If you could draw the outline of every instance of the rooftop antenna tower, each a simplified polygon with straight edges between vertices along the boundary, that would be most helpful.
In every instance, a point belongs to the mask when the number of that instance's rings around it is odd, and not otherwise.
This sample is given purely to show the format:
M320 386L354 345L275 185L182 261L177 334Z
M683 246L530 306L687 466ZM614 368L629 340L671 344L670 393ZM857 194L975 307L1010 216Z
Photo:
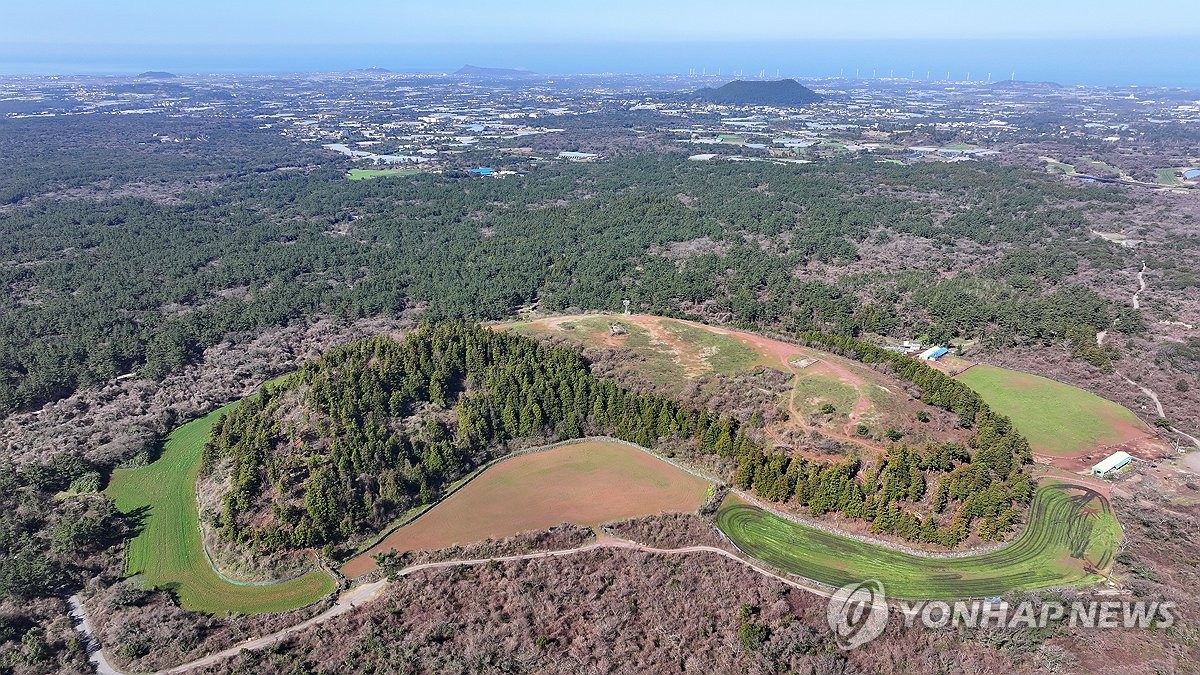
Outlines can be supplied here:
M1012 71L1011 75L1010 73L1010 81L1014 81L1015 79L1015 71Z

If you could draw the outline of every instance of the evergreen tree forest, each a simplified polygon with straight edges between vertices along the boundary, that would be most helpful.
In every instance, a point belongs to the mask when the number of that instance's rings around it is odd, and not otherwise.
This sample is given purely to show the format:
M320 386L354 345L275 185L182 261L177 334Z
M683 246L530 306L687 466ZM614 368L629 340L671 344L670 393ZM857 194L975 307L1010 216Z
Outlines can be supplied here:
M535 301L543 310L614 309L627 297L640 312L702 317L771 330L930 335L930 339L976 338L995 345L1073 340L1080 357L1102 364L1111 356L1086 344L1097 330L1140 330L1136 313L1124 312L1097 294L1066 280L1081 259L1098 268L1128 267L1128 255L1091 242L1081 208L1122 209L1121 194L1096 188L1075 189L1004 166L912 165L843 161L801 166L690 162L668 155L635 156L595 165L548 165L527 176L485 181L451 175L346 182L340 167L319 165L309 172L278 172L284 149L260 152L264 139L238 127L223 130L219 147L236 147L251 134L254 162L216 155L192 170L226 173L243 160L242 173L213 190L188 192L168 203L132 196L108 199L31 199L40 191L82 184L103 165L106 180L127 180L143 161L158 161L161 182L200 179L156 154L86 156L51 154L38 160L38 172L0 179L14 192L0 218L0 413L39 407L128 372L157 379L196 360L205 348L235 336L324 316L350 320L422 307L430 319L497 319ZM897 236L917 237L948 250L963 241L1018 250L989 269L944 278L908 274L839 278L839 269L863 256L863 249ZM0 135L0 146L33 151L21 138L41 127L16 123ZM711 241L680 260L668 255L672 245ZM831 270L819 278L796 273L814 262ZM953 206L954 217L941 218L938 204ZM93 142L107 148L103 132Z
M204 452L204 472L228 478L217 527L226 540L267 550L336 545L378 530L409 508L437 500L448 485L486 462L522 447L557 440L605 434L651 448L666 440L691 444L697 451L727 459L735 469L727 480L770 501L796 503L815 515L833 512L870 522L873 532L953 546L974 533L986 539L1001 539L1017 521L1020 507L1032 498L1033 484L1023 467L1030 459L1027 443L1001 418L978 402L940 392L952 387L917 368L911 380L930 390L926 400L955 409L977 431L968 447L938 443L915 449L896 444L880 463L810 461L770 448L736 420L657 395L631 392L609 380L594 377L581 354L508 332L493 331L459 322L427 323L401 341L379 336L332 351L278 384L267 387L219 421Z

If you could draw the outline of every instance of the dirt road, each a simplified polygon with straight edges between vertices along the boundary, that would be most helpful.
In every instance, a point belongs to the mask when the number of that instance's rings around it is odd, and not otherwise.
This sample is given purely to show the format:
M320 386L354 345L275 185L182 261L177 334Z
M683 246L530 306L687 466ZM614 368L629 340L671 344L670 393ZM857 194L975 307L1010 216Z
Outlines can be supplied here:
M1118 375L1131 385L1136 387L1152 401L1155 407L1159 418L1168 419L1165 409L1156 393L1147 387L1136 382L1122 373L1114 370L1114 374ZM1145 273L1148 268L1144 260L1141 269L1137 274L1140 289L1132 295L1132 305L1134 309L1140 309L1140 296L1146 289ZM1191 441L1196 448L1200 448L1200 439L1180 430L1176 427L1170 425L1169 430ZM1101 346L1106 332L1097 333L1097 341Z
M70 616L75 622L76 630L82 637L91 662L99 675L121 675L122 671L114 667L107 659L98 640L95 636L93 628L87 616L81 597L77 594L67 599L70 607Z
M414 565L397 572L396 576L401 578L425 570L484 565L493 562L505 562L542 559L567 556L600 549L620 549L667 555L702 553L717 554L746 565L757 572L798 589L829 598L830 592L783 576L723 549L702 545L689 546L675 549L665 549L647 546L626 540L611 538L604 538L596 542L572 549L478 559L441 561ZM335 605L328 610L303 622L264 636L247 641L213 654L162 672L169 673L184 673L195 669L212 666L245 650L257 650L275 645L289 636L314 626L322 624L361 605L375 600L383 590L396 581L381 580L352 589L341 596ZM121 671L111 670L115 674Z

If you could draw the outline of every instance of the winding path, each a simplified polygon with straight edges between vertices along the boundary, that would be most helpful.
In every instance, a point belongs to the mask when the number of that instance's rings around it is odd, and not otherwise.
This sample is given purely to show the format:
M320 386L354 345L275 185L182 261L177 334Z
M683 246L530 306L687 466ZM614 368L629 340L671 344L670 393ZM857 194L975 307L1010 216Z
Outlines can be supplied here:
M1118 375L1128 383L1137 388L1153 402L1159 418L1168 419L1165 409L1156 393L1147 387L1136 382L1119 371L1113 370L1114 374ZM1146 289L1145 273L1148 269L1146 262L1142 260L1142 266L1137 275L1139 289L1132 295L1132 307L1140 310L1140 296ZM1196 448L1200 448L1200 439L1180 430L1174 426L1168 426L1169 430L1191 441ZM1097 345L1102 346L1107 335L1107 331L1099 331L1097 335ZM1180 324L1186 326L1190 324Z
M670 554L707 553L720 555L743 564L763 575L777 580L798 589L829 597L829 592L786 577L720 548L703 545L696 545L673 549L656 548L621 539L604 538L596 542L571 549L479 559L442 561L413 565L397 572L395 577L405 577L425 570L484 565L493 562L508 562L562 557L602 549L621 549L657 554ZM210 655L161 672L170 673L183 673L191 670L215 665L225 659L238 655L243 650L257 650L276 645L286 638L305 629L324 623L353 609L359 605L374 600L395 581L382 580L351 589L342 595L334 606L322 613L303 622L261 637L246 641Z

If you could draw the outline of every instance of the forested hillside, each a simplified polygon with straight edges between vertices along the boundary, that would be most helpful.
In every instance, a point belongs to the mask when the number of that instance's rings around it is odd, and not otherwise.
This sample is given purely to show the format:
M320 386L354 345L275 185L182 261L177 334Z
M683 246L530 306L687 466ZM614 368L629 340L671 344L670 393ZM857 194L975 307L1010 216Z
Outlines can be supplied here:
M370 181L345 181L340 170L276 171L257 162L229 181L229 161L208 160L206 177L188 173L175 159L160 159L167 182L209 181L205 188L165 200L133 196L104 200L19 198L87 181L51 168L65 160L43 157L45 180L24 173L9 180L16 202L0 213L0 414L32 408L129 371L156 378L196 358L202 349L228 336L317 315L357 318L424 306L430 318L498 318L535 301L542 309L615 308L627 297L642 311L693 316L789 331L928 333L932 339L977 338L994 345L1072 340L1082 356L1102 365L1110 356L1092 349L1098 329L1139 330L1136 315L1065 279L1082 264L1104 269L1128 264L1109 249L1089 243L1081 208L1122 208L1121 195L1099 189L1065 187L1013 168L964 164L903 166L852 160L805 166L685 162L674 156L642 156L594 165L564 164L542 167L535 175L486 180L430 175ZM960 242L1024 248L980 271L941 276L923 260L918 272L903 258L872 262L873 273L841 274L868 250L900 237L950 251ZM113 157L111 174L119 184L149 150ZM154 194L152 182L126 192Z
M220 421L205 451L204 470L227 484L217 525L225 540L272 550L349 542L379 529L409 508L436 500L447 485L488 460L524 445L606 433L650 448L667 439L728 460L733 484L774 501L793 501L817 516L834 510L850 518L869 520L875 532L952 546L974 532L987 539L1002 538L1018 520L1018 508L1032 497L1032 482L1022 466L1030 460L1027 443L977 400L957 407L966 425L978 426L970 449L949 444L912 448L896 445L882 462L851 460L836 464L807 461L769 448L732 418L692 408L662 396L634 393L591 375L584 359L575 352L507 332L495 332L459 323L428 324L399 342L380 336L342 348L306 365L282 385L269 387ZM939 390L963 386L922 365L922 382L932 403L959 405L963 396L944 396Z

